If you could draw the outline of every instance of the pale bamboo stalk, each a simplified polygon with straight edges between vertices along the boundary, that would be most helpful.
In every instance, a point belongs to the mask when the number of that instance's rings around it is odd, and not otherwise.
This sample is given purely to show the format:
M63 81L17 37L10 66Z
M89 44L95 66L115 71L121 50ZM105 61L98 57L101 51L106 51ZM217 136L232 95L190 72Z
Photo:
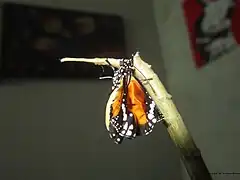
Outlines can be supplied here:
M173 102L170 94L166 90L164 86L156 74L155 74L150 65L143 61L137 52L133 57L133 59L135 70L134 76L143 83L142 84L155 102L158 108L164 116L164 123L171 138L175 145L179 148L182 160L186 168L191 180L212 180L207 168L202 158L201 154L187 128L184 123L182 118ZM64 58L60 60L63 62L69 61L86 62L93 63L97 65L109 65L106 61L106 59L110 62L113 67L119 68L119 59L110 58L95 58L91 59L81 58ZM110 105L112 102L114 95L112 94L109 99L106 106L106 114L105 119L106 125L108 128L109 121L109 117Z

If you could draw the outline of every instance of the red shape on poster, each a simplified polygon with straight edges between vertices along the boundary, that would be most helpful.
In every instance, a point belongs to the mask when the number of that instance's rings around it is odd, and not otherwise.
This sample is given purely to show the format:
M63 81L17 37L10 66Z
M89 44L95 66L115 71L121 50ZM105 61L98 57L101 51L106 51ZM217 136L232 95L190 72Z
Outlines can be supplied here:
M214 61L220 57L220 56L224 55L235 48L240 45L240 25L239 21L240 17L240 0L184 0L182 3L185 19L187 25L193 57L194 58L196 67L199 68L210 62Z

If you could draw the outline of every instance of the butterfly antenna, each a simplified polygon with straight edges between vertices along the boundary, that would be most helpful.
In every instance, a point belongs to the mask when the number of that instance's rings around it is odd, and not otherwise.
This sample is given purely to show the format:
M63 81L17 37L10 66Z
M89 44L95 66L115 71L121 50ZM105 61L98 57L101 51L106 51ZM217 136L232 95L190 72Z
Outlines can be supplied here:
M100 76L99 78L100 80L105 79L112 79L114 77L110 76ZM103 66L101 66L102 70L102 75L103 75L105 71Z
M108 59L107 57L106 61L112 69L114 72L115 70L115 69L112 65L108 60Z
M100 81L102 79L111 79L114 77L110 76L101 76L99 77ZM115 70L111 63L107 60L109 59L107 57L106 61L112 69L114 71ZM102 75L105 71L104 68L105 67L101 66L102 70Z

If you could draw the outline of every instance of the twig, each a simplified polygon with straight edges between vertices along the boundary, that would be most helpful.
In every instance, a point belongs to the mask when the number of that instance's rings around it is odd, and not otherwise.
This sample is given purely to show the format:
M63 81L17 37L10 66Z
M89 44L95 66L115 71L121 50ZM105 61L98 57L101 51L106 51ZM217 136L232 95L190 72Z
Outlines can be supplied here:
M178 111L171 98L171 95L168 93L158 77L151 68L151 66L142 60L138 53L136 53L133 58L134 66L136 70L134 75L137 79L141 81L143 85L158 107L163 115L166 127L171 138L175 144L179 149L181 153L181 157L184 163L189 175L192 180L212 180L209 172L202 158L201 154L199 150L195 144L193 139L186 127ZM106 59L116 68L119 68L119 60L111 58L96 58L91 59L79 58L65 58L60 61L64 62L69 61L73 61L93 63L97 65L109 65L106 61ZM113 94L109 99L107 104L106 111L106 124L108 127L109 121L108 115L110 110L109 106L114 96ZM150 79L147 81L143 80Z
M74 58L66 57L59 60L62 62L83 62L92 63L96 65L109 65L106 60L108 60L111 64L113 66L117 68L119 68L119 59L109 58Z

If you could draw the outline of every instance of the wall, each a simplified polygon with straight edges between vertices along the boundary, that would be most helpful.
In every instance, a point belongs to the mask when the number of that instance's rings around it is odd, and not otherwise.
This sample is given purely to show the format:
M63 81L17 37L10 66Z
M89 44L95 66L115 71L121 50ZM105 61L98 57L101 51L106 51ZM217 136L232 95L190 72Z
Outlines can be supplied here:
M239 59L240 53L239 48L220 58L215 62L199 70L195 69L189 46L188 36L181 7L179 1L175 0L163 1L159 0L155 0L154 3L156 22L158 26L159 38L166 71L167 84L175 102L198 147L200 148L204 159L208 167L211 172L240 172L239 151L240 151L239 140L239 126L240 90L239 80L240 73L239 69L240 63ZM239 179L239 175L213 175L214 179L219 180L225 179L230 180L234 180ZM183 178L188 180L185 170L183 170Z
M126 179L136 179L140 180L145 179L165 179L178 180L180 176L180 165L178 155L176 149L170 140L164 126L158 125L151 136L139 138L133 141L127 141L121 145L117 146L110 139L104 125L104 116L105 106L110 89L111 83L108 81L24 81L8 84L1 84L0 89L0 112L1 116L0 127L0 140L1 144L0 153L0 180L28 180L49 179L53 180L82 179ZM156 68L156 71L164 81L164 71L159 50L159 46L157 30L153 15L151 3L146 1L102 0L90 0L86 1L72 0L56 0L26 1L20 0L23 2L54 7L60 7L101 12L115 13L123 16L125 20L128 45L128 52L131 53L138 49L146 60Z

